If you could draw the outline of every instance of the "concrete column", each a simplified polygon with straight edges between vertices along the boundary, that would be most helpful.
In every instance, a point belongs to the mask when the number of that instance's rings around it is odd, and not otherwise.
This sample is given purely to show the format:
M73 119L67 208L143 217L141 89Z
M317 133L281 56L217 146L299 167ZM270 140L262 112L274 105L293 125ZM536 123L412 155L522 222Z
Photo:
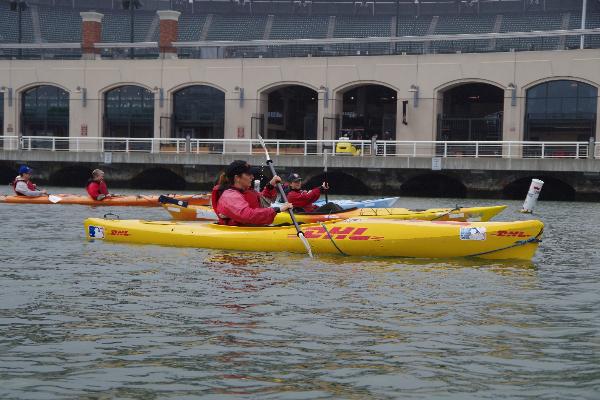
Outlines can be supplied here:
M178 31L178 20L181 13L173 10L159 10L157 13L160 19L159 32L159 49L161 58L169 58L173 59L177 58L177 54L176 50L173 46L172 43L177 41Z
M330 134L329 132L325 132L324 129L323 119L329 108L325 108L325 89L319 89L317 92L317 99L318 99L317 103L318 107L317 114L317 133L316 137L318 141L319 140L328 139ZM328 128L327 126L324 128Z
M517 87L516 105L512 105L512 88L506 88L504 96L503 119L503 124L502 141L520 141L524 140L524 127L525 101L523 97L518 95L520 89ZM522 146L511 146L504 146L503 151L503 157L520 157L522 153Z
M82 12L80 13L82 20L82 59L95 59L100 58L100 51L94 47L95 44L101 42L102 38L102 22L103 14L91 11L89 12Z

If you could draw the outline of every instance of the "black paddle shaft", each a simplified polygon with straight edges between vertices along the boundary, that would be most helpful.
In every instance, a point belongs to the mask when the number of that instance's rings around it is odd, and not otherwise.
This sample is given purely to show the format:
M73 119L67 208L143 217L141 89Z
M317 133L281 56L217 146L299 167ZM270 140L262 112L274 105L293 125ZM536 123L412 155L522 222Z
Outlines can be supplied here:
M288 211L292 220L292 221L298 232L298 234L302 232L296 220L294 213L293 213L292 209L289 209ZM276 186L281 196L283 201L286 203L288 202L287 197L283 189L282 185L278 182ZM273 165L273 161L269 159L267 163L273 176L276 176L277 174L275 170Z

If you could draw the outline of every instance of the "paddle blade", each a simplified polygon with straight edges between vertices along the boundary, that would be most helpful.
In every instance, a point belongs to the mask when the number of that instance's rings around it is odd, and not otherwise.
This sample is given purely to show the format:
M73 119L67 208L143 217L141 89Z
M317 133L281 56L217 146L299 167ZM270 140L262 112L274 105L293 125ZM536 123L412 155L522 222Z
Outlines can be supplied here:
M172 204L187 208L188 207L188 203L187 201L179 200L178 199L162 195L160 195L158 199L158 202L162 204Z
M301 240L306 249L308 254L310 258L313 258L312 250L310 245L304 235L300 230L298 233L298 236Z
M49 201L55 204L61 201L62 199L61 197L54 195L49 195L48 197Z

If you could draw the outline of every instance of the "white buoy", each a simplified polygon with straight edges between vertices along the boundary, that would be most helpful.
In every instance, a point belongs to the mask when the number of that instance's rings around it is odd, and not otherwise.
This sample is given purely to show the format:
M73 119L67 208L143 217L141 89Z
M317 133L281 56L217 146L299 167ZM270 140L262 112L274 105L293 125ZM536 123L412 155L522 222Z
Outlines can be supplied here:
M535 207L540 193L544 183L542 180L537 179L533 179L530 186L521 211L523 213L532 213L534 208Z
M254 190L258 192L260 192L260 180L256 179L255 181L254 179Z

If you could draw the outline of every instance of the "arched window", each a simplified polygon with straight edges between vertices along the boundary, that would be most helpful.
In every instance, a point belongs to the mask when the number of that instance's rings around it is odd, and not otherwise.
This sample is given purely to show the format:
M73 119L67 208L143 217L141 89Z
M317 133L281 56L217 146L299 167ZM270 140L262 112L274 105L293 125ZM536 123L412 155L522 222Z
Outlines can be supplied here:
M59 136L64 137L69 136L69 94L64 90L58 87L49 85L40 85L27 90L22 94L21 105L21 131L23 136Z
M154 135L154 94L150 91L142 87L133 85L128 85L115 88L105 93L104 106L104 137L152 138Z
M269 138L287 139L296 140L313 140L317 139L317 131L318 95L316 91L301 85L286 85L274 89L269 92L267 101L268 107L268 125L267 130Z
M342 125L338 135L355 140L368 140L375 136L380 140L396 140L397 98L397 91L381 85L368 84L355 87L344 92L343 99Z
M536 141L588 141L590 137L596 137L597 100L598 92L597 88L586 83L570 80L556 80L539 84L527 90L526 97L525 140Z
M172 136L177 137L184 138L189 135L192 138L211 139L213 138L220 139L224 138L225 100L225 95L222 91L212 87L204 85L193 85L181 89L174 93L173 98L173 111Z

